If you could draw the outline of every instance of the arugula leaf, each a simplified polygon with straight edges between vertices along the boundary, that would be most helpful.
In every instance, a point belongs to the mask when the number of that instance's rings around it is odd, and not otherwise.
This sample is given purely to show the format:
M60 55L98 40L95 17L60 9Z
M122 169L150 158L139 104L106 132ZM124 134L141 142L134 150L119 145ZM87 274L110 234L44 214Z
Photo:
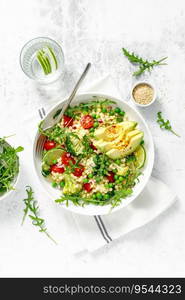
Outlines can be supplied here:
M54 141L60 144L61 142L61 145L64 141L66 137L66 132L67 132L66 128L62 128L57 124L53 126L53 127L46 130L43 130L42 126L43 122L44 121L41 121L38 126L38 127L40 134L44 135L45 136L50 140Z
M39 217L39 207L37 203L34 198L34 193L31 187L27 185L26 190L27 194L27 198L26 198L23 200L25 204L24 215L23 214L22 224L21 222L22 226L27 216L28 215L29 216L32 221L32 223L33 225L38 227L40 232L42 232L46 234L48 238L49 238L56 244L57 244L55 240L52 238L48 232L46 227L45 226L45 222L43 218ZM27 214L30 212L30 215Z
M139 76L147 70L147 71L151 71L151 68L152 70L154 66L161 65L166 65L166 63L162 63L163 61L167 59L167 57L165 57L157 61L155 60L149 62L149 61L142 58L137 55L133 52L131 53L127 50L124 48L122 48L123 53L128 59L131 63L139 65L139 69L134 72L133 75L134 76Z
M18 175L19 171L19 158L16 153L23 151L24 148L20 146L15 149L6 142L5 138L0 138L0 193L3 193L13 189L12 185L13 179Z
M157 115L157 123L159 124L160 128L166 129L166 130L170 131L177 136L180 137L180 135L178 134L173 130L169 120L167 120L165 121L162 116L162 112L158 112Z

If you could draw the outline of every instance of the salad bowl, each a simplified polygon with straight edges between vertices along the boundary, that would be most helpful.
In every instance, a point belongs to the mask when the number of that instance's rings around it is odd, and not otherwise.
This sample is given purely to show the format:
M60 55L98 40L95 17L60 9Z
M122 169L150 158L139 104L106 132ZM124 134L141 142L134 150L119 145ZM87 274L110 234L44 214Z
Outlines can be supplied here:
M14 168L18 166L18 170L14 177L9 183L11 186L11 188L6 191L2 192L0 192L0 201L6 199L12 195L15 191L17 187L20 177L20 161L18 156L16 154L16 162L15 160L11 168ZM12 145L11 145L6 141L4 139L4 147L14 149ZM2 151L2 147L0 145L0 152ZM5 162L0 162L1 163L7 163ZM10 157L9 158L10 160Z
M101 98L108 99L115 102L117 106L125 112L129 119L134 121L138 123L138 127L144 134L144 138L146 153L146 158L144 167L142 169L142 174L140 175L138 183L133 187L133 193L122 200L121 203L113 208L109 204L101 206L90 204L83 206L76 206L70 200L67 207L65 203L60 204L60 206L74 213L86 215L104 215L116 212L117 211L132 203L143 190L147 183L150 177L153 168L154 160L154 146L152 136L147 124L141 114L134 109L131 105L127 103L122 100L108 95L96 93L84 93L76 96L71 105L72 106L82 103L90 102L96 98ZM52 187L50 182L49 182L41 175L42 169L41 165L42 161L42 153L38 151L38 143L40 138L40 134L39 129L36 130L33 146L33 162L35 171L40 183L51 199L51 201L55 201L56 199L60 198L61 194L61 190ZM60 101L54 106L51 109L45 117L43 122L49 122L53 117L63 106L66 100L67 99Z

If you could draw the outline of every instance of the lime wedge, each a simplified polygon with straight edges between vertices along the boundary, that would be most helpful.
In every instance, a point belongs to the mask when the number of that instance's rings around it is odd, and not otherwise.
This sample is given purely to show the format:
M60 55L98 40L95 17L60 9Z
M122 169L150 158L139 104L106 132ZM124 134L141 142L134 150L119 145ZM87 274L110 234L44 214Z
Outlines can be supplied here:
M136 150L134 153L136 159L134 163L136 167L140 169L141 168L144 166L146 158L146 153L145 149L141 144Z
M53 164L53 160L54 161L61 157L61 156L64 152L64 150L55 148L53 149L52 149L47 152L46 153L43 158L43 162L48 165L52 165Z

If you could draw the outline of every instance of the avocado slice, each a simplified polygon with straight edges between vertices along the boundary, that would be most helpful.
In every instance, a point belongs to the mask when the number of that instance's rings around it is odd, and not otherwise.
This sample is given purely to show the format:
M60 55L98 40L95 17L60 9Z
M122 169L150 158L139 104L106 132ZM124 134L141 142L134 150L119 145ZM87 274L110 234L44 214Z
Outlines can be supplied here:
M133 130L129 132L128 131L126 138L129 140L133 137L141 132L142 131L135 129L137 130Z
M129 170L129 167L127 166L123 167L119 166L115 167L117 168L117 175L125 176L126 175L128 170Z
M83 147L82 143L80 139L76 134L71 133L67 135L65 144L66 144L67 151L72 154L72 155L77 156L83 152Z
M99 139L93 142L96 148L103 152L106 152L113 148L123 140L125 139L125 135L128 134L130 133L128 132L137 132L134 134L136 134L141 131L137 130L132 130L137 126L137 122L131 121L126 121L118 124L114 124L108 127L108 129L104 128L100 128L95 131L95 137ZM113 133L115 133L115 138L113 134ZM110 136L109 134L110 132Z
M132 130L137 126L137 122L131 121L125 121L118 124L113 124L107 127L103 127L99 128L95 131L94 136L97 139L102 139L108 142L109 141L111 141L119 137L122 133L126 134L128 132Z
M118 149L114 148L108 151L106 154L108 156L112 159L117 159L122 158L128 155L129 155L136 150L136 149L140 144L140 143L142 140L144 135L142 131L131 138L128 145L124 148L124 144L122 149Z

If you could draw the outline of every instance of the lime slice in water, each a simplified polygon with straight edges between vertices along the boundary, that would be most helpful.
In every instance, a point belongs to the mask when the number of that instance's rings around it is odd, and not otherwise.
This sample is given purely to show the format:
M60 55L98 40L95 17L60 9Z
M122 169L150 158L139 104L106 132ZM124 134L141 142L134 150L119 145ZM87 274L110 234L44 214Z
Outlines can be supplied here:
M145 149L141 144L136 150L134 153L136 159L134 163L136 167L140 169L141 168L144 166L146 158L146 153Z
M55 160L59 159L64 152L64 150L55 148L53 149L52 149L47 152L46 153L43 158L43 162L48 165L52 165Z

